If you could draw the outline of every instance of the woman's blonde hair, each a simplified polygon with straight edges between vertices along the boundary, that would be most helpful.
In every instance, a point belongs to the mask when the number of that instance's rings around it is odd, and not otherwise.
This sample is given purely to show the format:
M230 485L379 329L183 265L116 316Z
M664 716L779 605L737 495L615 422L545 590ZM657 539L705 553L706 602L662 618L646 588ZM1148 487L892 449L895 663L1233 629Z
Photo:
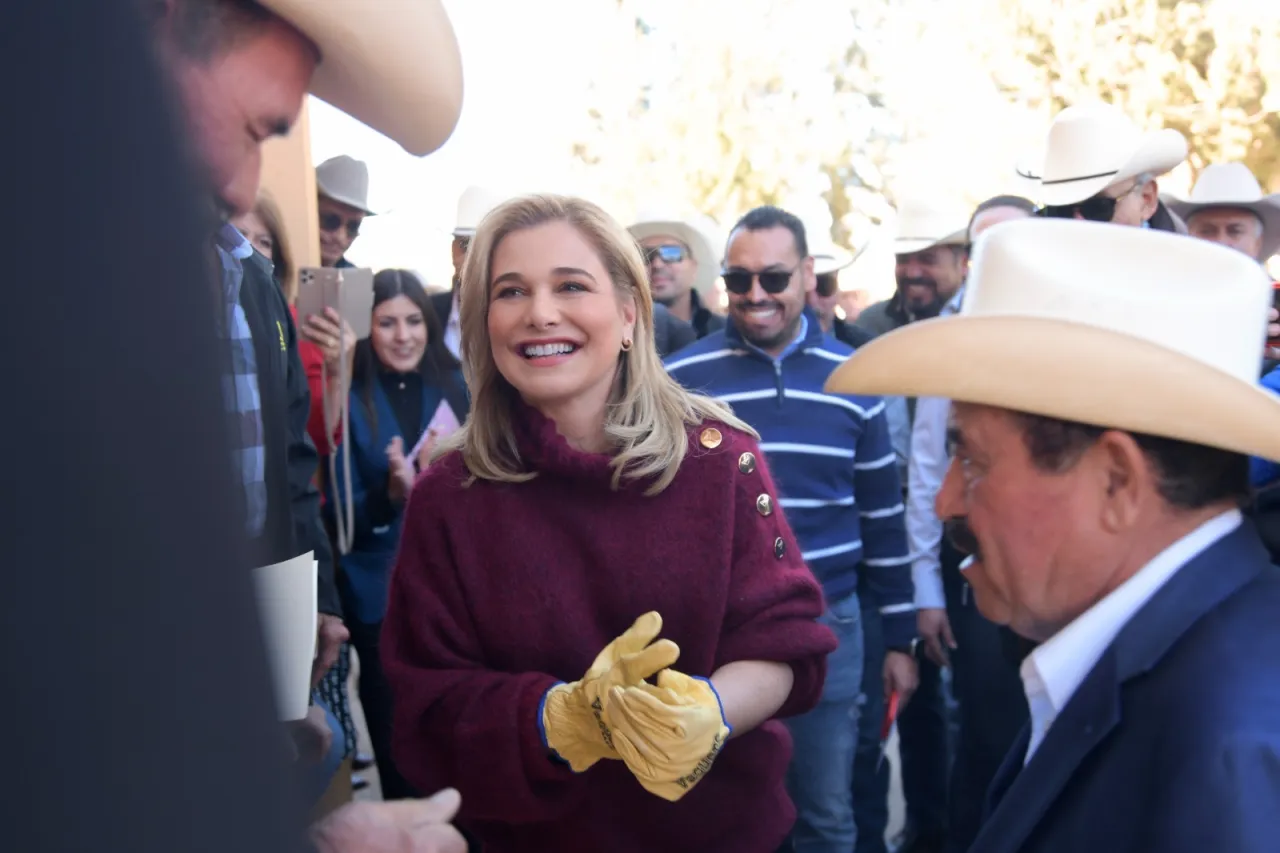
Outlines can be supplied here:
M469 420L438 452L459 448L473 477L501 482L522 482L537 476L522 465L512 428L511 412L519 394L501 374L493 357L488 327L492 257L497 246L511 233L553 222L567 222L594 246L621 299L633 299L637 313L632 348L619 353L618 372L605 417L605 432L614 450L612 486L619 489L622 480L654 479L646 494L656 494L669 486L688 450L688 426L715 419L756 437L755 431L735 416L727 405L684 389L666 371L654 344L653 305L644 258L632 236L598 206L583 199L550 195L535 195L506 201L486 216L472 239L462 272L459 299L463 366L472 400Z

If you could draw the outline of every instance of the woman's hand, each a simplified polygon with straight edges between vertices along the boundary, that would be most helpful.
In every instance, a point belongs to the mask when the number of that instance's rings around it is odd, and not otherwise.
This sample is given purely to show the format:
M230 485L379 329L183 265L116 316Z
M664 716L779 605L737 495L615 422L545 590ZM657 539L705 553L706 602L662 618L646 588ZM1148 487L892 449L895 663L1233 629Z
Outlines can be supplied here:
M418 472L425 471L429 464L432 455L439 440L438 435L435 429L428 430L427 438L422 444L415 461Z
M654 794L672 802L679 800L706 775L731 733L719 696L709 679L692 677L667 668L660 673L657 687L644 683L634 686L611 688L605 713L612 730L614 748L644 788Z
M413 464L406 459L402 439L397 436L390 443L386 449L386 453L389 464L388 495L393 504L403 503L411 491L415 480L416 474Z
M333 307L325 307L323 315L310 315L302 320L300 331L304 337L319 347L323 353L327 369L331 377L337 375L339 371L340 359L345 355L349 367L357 339L349 323L342 319Z

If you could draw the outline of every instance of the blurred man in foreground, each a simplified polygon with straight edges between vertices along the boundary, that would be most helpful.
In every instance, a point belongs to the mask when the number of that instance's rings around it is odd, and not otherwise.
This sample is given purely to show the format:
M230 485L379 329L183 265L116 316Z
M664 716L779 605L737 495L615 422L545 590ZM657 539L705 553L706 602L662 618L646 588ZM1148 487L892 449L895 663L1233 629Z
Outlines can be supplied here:
M224 309L222 332L231 349L231 372L223 379L228 407L235 417L235 455L243 478L248 529L256 563L274 562L311 549L327 571L321 581L320 668L331 664L346 633L339 618L329 552L318 514L319 498L311 482L318 457L306 434L309 400L290 314L270 276L254 276L254 253L224 217L250 209L258 189L262 142L291 130L308 90L401 143L411 153L426 154L446 141L457 121L461 96L460 59L447 17L438 2L378 5L354 16L343 6L280 0L142 0L163 69L174 85L192 147L193 163L221 220L212 224ZM397 848L427 851L461 849L462 838L445 825L457 808L456 797L445 796L439 801L396 806L357 804L338 812L317 833L317 843L329 850L378 850L377 833L424 839L420 845Z

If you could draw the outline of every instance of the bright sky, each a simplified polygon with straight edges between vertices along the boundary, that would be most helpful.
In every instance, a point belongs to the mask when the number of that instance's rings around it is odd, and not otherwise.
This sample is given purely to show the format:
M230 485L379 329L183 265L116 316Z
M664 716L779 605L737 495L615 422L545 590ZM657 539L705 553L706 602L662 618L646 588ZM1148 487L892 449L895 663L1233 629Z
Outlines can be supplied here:
M370 206L384 214L369 219L349 254L353 262L378 267L401 266L418 270L432 283L446 287L452 274L449 246L459 195L472 183L512 192L573 189L569 179L571 129L580 118L577 98L565 95L580 90L596 58L578 38L594 24L590 6L606 7L604 0L555 0L554 4L521 0L444 0L463 52L465 102L457 130L441 150L425 158L412 157L386 138L318 100L311 98L312 152L316 163L343 152L366 162L370 170Z

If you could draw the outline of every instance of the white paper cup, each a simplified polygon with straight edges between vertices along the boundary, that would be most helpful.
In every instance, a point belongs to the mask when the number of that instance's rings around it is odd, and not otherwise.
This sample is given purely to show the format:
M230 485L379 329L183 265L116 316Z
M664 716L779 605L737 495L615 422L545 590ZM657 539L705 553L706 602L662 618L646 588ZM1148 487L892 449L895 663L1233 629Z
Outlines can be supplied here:
M311 551L290 560L252 570L265 639L267 655L274 682L279 718L283 721L293 721L305 718L309 703L312 665L316 651L317 617L317 564Z

